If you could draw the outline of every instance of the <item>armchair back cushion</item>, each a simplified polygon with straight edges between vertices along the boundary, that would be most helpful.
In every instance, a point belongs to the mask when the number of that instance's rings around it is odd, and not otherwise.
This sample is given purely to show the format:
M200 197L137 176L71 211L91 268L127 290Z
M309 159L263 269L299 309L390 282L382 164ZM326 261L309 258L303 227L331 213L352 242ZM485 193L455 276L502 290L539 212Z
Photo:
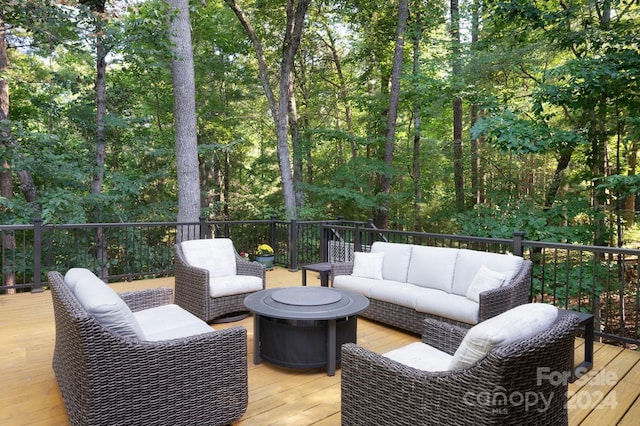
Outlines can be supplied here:
M124 337L140 340L145 340L145 335L128 305L122 300L114 290L87 269L73 268L65 274L65 280L81 305L100 324Z
M232 240L225 238L216 238L214 239L202 239L185 241L181 242L181 245L185 259L190 265L208 270L210 278L232 276L237 274L235 254L236 255Z
M467 368L486 356L492 349L508 345L518 341L530 338L548 329L557 319L558 311L555 306L543 303L529 303L520 305L494 317L488 319L474 326L468 331L451 360L450 369L454 370Z

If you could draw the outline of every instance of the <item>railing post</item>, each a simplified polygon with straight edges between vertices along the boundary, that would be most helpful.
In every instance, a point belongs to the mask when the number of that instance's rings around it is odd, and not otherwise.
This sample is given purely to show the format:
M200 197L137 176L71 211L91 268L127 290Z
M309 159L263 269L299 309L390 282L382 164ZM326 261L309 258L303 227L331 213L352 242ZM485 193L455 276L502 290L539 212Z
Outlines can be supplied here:
M205 239L206 237L206 224L205 217L201 216L199 218L200 225L199 226L199 238L201 239Z
M354 251L362 251L361 241L360 228L360 224L359 222L355 224L354 237Z
M525 232L521 231L515 231L513 234L513 240L514 242L513 247L514 251L514 255L522 257L523 255L523 242L525 234Z
M322 222L321 226L320 241L320 262L327 262L328 260L328 230L325 228L326 224L325 222Z
M31 289L31 293L39 293L43 292L42 288L41 275L41 268L42 240L42 219L38 217L39 218L34 219L34 234L33 259L34 263L33 274L33 285Z
M293 272L297 271L297 245L298 225L297 220L293 219L290 221L289 234L289 240L288 244L289 250L289 258L290 260L289 271Z

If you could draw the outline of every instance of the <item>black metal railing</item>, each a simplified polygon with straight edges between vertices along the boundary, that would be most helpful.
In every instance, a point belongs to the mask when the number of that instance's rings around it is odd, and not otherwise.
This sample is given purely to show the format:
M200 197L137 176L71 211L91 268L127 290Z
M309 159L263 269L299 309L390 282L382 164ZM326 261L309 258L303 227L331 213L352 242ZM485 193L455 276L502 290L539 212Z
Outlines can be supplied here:
M0 294L18 291L40 292L46 284L46 273L51 270L65 271L71 267L82 266L90 269L107 281L122 281L173 275L174 244L178 241L197 238L227 237L232 239L237 250L252 253L259 244L267 243L274 248L278 265L295 270L302 264L351 260L355 251L367 251L375 241L459 248L519 255L532 261L534 266L530 292L531 300L546 302L564 308L593 313L596 319L596 334L605 340L634 345L640 344L640 283L638 278L640 270L640 250L531 241L526 240L522 232L514 232L512 239L501 239L377 229L370 222L348 221L341 219L330 221L284 221L273 219L256 221L207 221L203 219L194 223L163 222L151 223L120 223L51 225L36 221L31 225L0 225L0 258L2 273Z
M323 231L326 242L323 253L324 259L339 261L348 260L354 251L368 251L374 241L385 241L409 244L459 248L500 253L511 253L532 261L533 267L530 294L531 300L550 303L562 308L591 313L595 316L596 334L605 341L627 344L635 348L640 342L640 280L640 250L595 246L555 243L525 240L523 232L514 232L513 239L500 239L373 229L368 227L330 226L324 225Z

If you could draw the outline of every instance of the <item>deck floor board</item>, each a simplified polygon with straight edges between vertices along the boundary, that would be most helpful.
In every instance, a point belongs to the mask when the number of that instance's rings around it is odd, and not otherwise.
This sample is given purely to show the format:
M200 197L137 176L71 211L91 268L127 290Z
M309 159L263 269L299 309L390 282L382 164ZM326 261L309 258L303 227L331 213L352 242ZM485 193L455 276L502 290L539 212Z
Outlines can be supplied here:
M0 424L7 426L60 426L69 425L61 396L51 367L55 330L50 291L34 294L0 295L0 348L2 355L0 366ZM236 426L293 425L335 426L340 424L340 370L332 377L327 376L325 369L287 369L264 362L258 365L253 365L253 319L250 317L234 323L213 325L214 329L239 325L246 327L248 332L249 405L245 414ZM594 369L569 386L569 425L636 425L640 416L640 353L595 342L594 347ZM364 319L358 319L358 344L380 353L420 340L417 336ZM277 268L267 273L267 288L301 285L301 273ZM173 277L111 284L116 291L130 291L145 288L166 286L173 287ZM577 338L575 360L580 362L583 357L583 339ZM320 285L316 274L308 273L308 285Z

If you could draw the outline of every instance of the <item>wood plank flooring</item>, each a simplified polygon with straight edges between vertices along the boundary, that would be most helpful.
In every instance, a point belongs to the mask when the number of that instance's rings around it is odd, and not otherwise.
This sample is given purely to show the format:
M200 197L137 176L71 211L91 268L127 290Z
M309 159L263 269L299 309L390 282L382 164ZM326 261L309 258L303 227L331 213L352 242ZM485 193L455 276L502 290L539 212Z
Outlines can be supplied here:
M0 295L0 426L61 426L68 425L68 420L51 365L55 332L50 292L36 294ZM216 329L239 324L247 328L249 337L249 403L247 411L237 425L296 425L336 426L340 424L340 370L332 377L327 376L324 369L301 370L281 368L265 362L253 365L253 319L248 318L235 323L213 325ZM570 425L637 425L640 418L640 352L595 342L594 369L569 386L569 413ZM418 337L363 319L358 320L358 344L377 352L384 352L418 340ZM301 285L301 273L278 268L267 273L267 284L269 288ZM164 286L173 287L173 277L129 283L111 284L116 291L127 291L144 288ZM576 360L581 361L583 356L583 341L576 338ZM314 273L308 273L308 285L320 285Z

